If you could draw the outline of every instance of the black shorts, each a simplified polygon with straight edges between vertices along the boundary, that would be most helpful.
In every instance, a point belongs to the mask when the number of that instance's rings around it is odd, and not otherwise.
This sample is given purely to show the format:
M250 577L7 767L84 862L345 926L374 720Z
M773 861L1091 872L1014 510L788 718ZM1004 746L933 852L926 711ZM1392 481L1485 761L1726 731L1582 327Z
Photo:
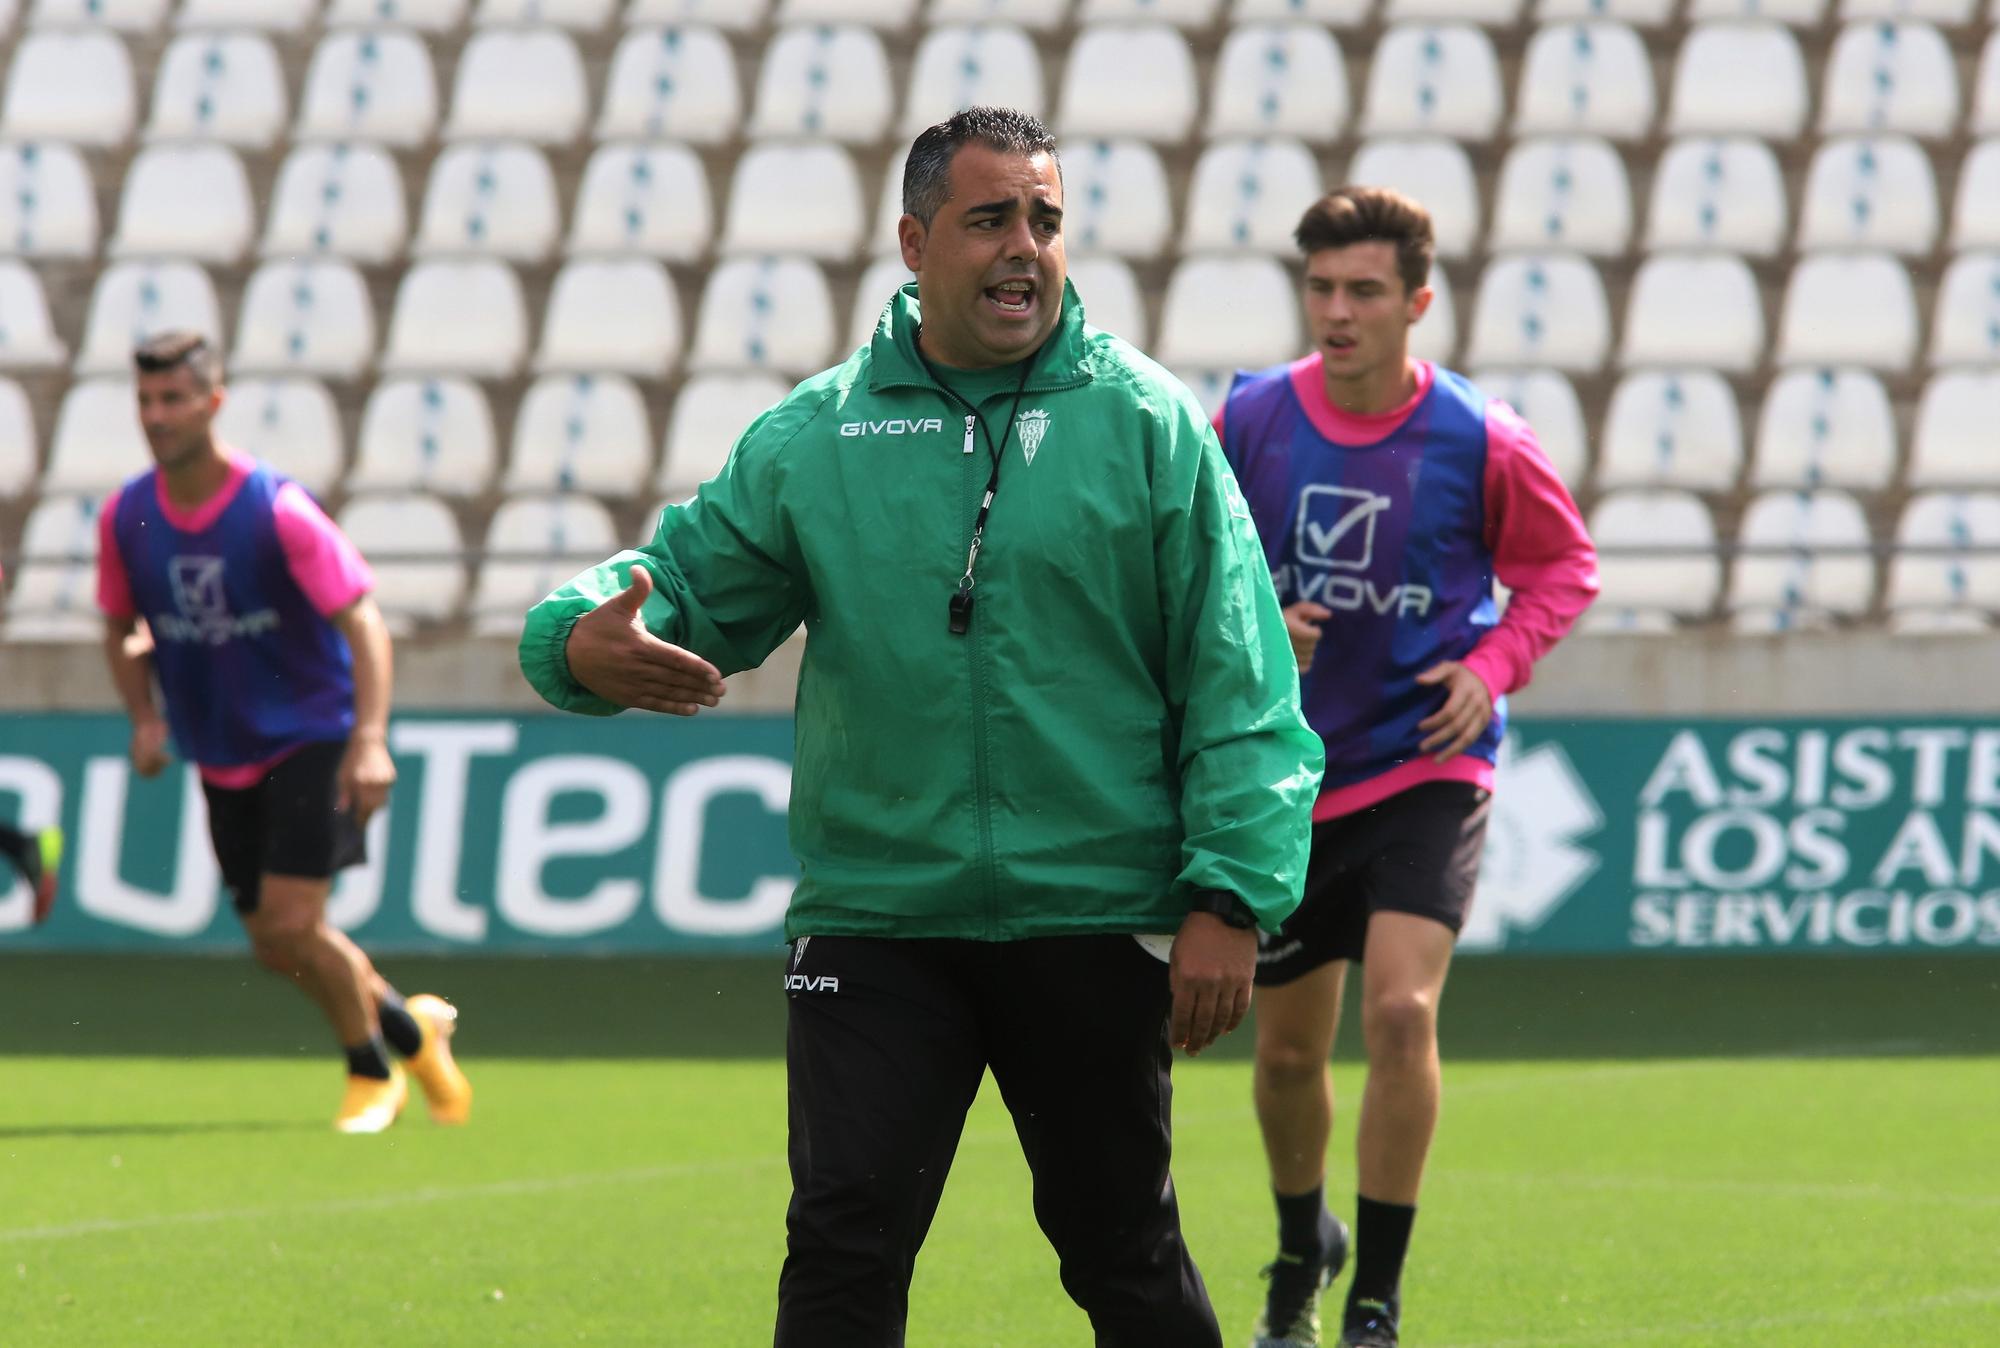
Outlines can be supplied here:
M1439 781L1420 784L1356 813L1314 824L1302 903L1276 935L1261 932L1256 983L1267 986L1287 983L1331 961L1363 959L1368 920L1376 912L1393 911L1431 918L1457 933L1462 927L1475 890L1490 808L1490 791L1467 782Z
M365 861L365 836L350 811L336 809L339 770L346 748L346 741L315 742L299 748L275 765L258 785L238 790L202 784L208 807L210 835L224 881L239 915L251 915L258 906L261 876L268 874L315 879L331 878L337 871Z

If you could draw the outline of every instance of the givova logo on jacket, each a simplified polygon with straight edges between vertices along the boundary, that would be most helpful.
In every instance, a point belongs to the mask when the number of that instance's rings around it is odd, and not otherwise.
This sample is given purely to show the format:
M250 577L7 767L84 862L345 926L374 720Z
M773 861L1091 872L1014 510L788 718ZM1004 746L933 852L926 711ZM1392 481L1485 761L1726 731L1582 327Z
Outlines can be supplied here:
M1430 587L1400 582L1383 589L1373 578L1344 573L1365 572L1374 568L1377 521L1395 505L1389 496L1362 489L1335 485L1311 484L1301 490L1294 533L1296 597L1342 611L1425 616L1435 598Z

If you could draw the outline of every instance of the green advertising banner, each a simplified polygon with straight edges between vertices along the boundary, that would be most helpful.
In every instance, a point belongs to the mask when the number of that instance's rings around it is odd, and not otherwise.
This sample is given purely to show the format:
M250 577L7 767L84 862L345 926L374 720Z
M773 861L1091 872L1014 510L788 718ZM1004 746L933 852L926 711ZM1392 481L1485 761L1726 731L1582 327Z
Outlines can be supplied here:
M2000 726L1953 720L1751 721L1528 721L1515 724L1503 752L1481 888L1461 944L1469 952L1981 950L2000 947ZM792 727L787 717L585 718L400 716L390 734L401 777L391 807L370 826L370 864L343 875L332 902L332 918L372 948L538 952L770 952L799 871L785 846ZM30 931L28 893L9 876L0 885L0 944L14 948L241 948L242 937L218 887L198 784L184 767L150 783L132 778L125 759L126 722L113 714L0 717L0 820L64 824L72 845L55 917Z

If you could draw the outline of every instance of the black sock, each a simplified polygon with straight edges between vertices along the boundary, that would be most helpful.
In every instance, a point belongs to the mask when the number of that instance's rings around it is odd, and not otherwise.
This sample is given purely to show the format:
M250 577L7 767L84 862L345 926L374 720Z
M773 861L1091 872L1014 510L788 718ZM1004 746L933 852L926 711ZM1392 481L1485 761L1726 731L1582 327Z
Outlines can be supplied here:
M1323 1184L1304 1194L1293 1196L1274 1193L1279 1221L1279 1247L1281 1252L1304 1258L1316 1258L1325 1248L1331 1236L1332 1218L1323 1205Z
M1411 1231L1416 1213L1415 1206L1379 1202L1357 1195L1355 1271L1347 1303L1350 1308L1360 1301L1372 1301L1393 1304L1397 1295Z
M418 1052L422 1044L422 1032L417 1022L408 1011L403 998L394 989L388 989L378 1005L382 1036L396 1053L406 1058Z
M350 1075L385 1080L391 1076L386 1047L381 1034L377 1033L361 1043L347 1048L345 1052Z

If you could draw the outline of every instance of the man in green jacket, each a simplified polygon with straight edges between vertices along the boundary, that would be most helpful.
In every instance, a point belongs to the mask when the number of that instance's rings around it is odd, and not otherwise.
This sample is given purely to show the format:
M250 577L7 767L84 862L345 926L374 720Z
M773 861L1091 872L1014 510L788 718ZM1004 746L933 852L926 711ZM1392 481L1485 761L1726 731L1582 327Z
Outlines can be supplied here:
M1169 1168L1171 1048L1199 1053L1247 1013L1258 926L1273 931L1297 904L1323 750L1301 718L1290 646L1250 517L1197 402L1181 385L1120 340L1088 327L1064 273L1061 182L1053 138L1032 116L977 107L920 134L905 164L899 243L918 280L891 299L870 343L754 421L717 477L663 515L652 542L566 584L531 611L520 648L527 678L556 707L597 715L634 707L686 716L721 699L723 675L755 666L803 622L790 835L803 872L786 920L791 1201L775 1341L781 1348L901 1345L911 1273L983 1071L994 1072L1033 1173L1036 1217L1060 1257L1062 1282L1106 1346L1217 1348L1221 1335L1181 1233Z

